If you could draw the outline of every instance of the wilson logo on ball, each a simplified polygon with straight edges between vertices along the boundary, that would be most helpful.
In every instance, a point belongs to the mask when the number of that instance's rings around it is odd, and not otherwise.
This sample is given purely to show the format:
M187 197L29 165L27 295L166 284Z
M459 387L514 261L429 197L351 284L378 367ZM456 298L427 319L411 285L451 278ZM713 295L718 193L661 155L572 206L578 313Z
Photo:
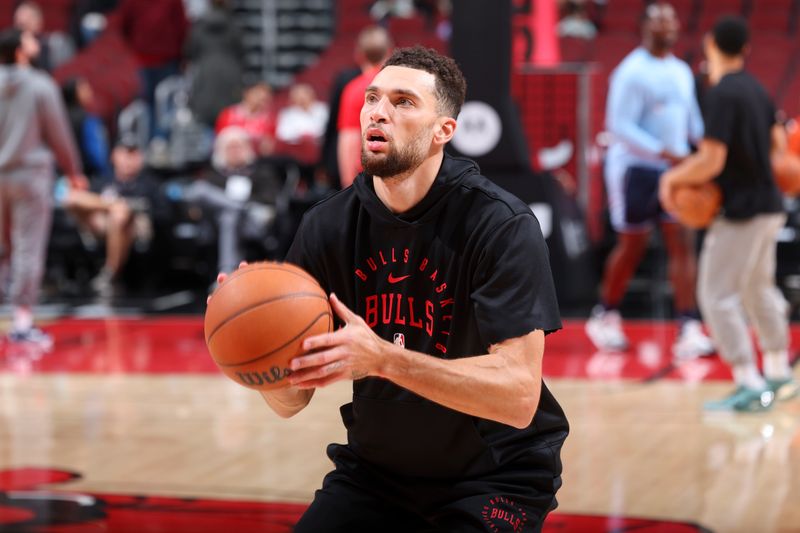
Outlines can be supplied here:
M244 386L261 386L267 384L274 384L286 378L292 373L291 369L287 368L282 369L276 366L272 366L269 371L253 372L236 372L236 375Z
M333 331L333 318L326 293L319 284L309 273L298 267L287 263L262 262L247 265L233 272L223 281L210 298L204 320L204 333L209 352L222 373L241 386L259 390L268 390L289 386L290 362L293 358L306 354L302 347L304 338Z

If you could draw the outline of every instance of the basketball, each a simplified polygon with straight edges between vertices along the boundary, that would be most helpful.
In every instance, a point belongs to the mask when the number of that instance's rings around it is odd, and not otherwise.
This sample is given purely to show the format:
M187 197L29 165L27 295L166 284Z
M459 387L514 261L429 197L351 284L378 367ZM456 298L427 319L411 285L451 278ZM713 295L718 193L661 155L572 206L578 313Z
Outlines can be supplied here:
M708 182L701 185L687 185L675 187L674 198L676 209L674 214L680 223L688 227L697 229L709 226L719 210L722 200L722 195L719 186L712 182Z
M261 262L247 265L233 272L215 291L209 301L204 320L205 340L212 358L223 373L242 386L259 390L270 390L288 386L287 378L291 373L289 362L295 357L303 354L302 343L306 337L331 331L333 323L332 312L325 292L316 280L301 268L287 263Z
M772 158L772 167L776 184L783 193L788 196L795 196L800 194L800 157L789 152L783 154Z

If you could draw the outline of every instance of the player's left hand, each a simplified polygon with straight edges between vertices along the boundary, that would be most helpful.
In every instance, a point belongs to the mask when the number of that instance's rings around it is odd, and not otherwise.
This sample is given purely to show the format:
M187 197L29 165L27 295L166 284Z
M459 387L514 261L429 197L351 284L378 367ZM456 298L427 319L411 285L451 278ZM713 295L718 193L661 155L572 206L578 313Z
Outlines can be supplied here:
M666 171L661 177L659 181L659 202L664 210L669 213L674 213L676 209L673 198L674 194L674 186L670 171Z
M325 386L341 380L356 380L372 375L378 375L385 347L388 343L376 335L363 319L345 306L335 295L331 294L329 299L333 310L345 323L344 327L336 331L310 337L304 340L303 348L308 354L292 359L291 364L292 374L289 378L290 383L300 388L311 388Z

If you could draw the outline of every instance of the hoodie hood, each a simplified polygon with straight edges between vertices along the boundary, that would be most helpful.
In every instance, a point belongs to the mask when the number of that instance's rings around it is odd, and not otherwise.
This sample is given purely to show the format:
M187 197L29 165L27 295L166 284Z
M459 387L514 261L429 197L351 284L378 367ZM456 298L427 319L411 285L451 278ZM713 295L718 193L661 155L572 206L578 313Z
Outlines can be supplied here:
M375 219L395 227L411 226L424 223L435 218L438 213L446 204L446 199L449 194L456 190L466 176L480 174L480 169L474 161L464 158L454 157L445 152L438 174L427 194L423 197L421 201L406 212L397 214L391 212L377 196L374 186L374 177L363 172L356 177L353 186L358 197L365 208Z

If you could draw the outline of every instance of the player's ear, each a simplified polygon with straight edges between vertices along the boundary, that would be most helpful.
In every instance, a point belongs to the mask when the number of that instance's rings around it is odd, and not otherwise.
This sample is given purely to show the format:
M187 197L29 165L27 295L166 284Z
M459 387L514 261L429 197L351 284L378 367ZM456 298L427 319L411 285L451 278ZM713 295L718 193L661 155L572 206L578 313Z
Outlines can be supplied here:
M456 129L456 120L451 117L441 117L439 120L439 124L434 136L434 140L439 144L447 144L452 138Z

